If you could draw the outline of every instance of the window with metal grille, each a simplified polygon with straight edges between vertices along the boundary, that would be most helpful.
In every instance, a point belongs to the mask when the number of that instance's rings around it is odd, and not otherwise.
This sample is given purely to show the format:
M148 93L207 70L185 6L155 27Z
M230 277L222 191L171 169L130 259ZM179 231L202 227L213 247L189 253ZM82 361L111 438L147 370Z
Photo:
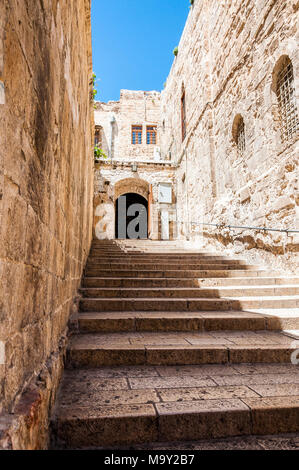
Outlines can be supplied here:
M286 58L282 65L277 78L277 93L279 112L280 116L281 130L282 141L285 142L292 138L299 130L299 123L298 116L295 93L295 86L292 62L287 58Z
M246 149L246 144L245 129L245 125L242 117L239 122L238 124L236 138L236 142L238 150L239 155L243 155Z
M146 133L147 131L147 144L150 145L156 145L157 141L157 126L147 126Z
M95 129L95 146L100 147L102 146L102 128L100 126L96 126Z
M142 144L142 126L138 125L134 125L133 127L132 125L132 144Z
M184 90L181 99L181 124L182 136L182 140L183 142L186 136L186 109L185 96L185 92Z

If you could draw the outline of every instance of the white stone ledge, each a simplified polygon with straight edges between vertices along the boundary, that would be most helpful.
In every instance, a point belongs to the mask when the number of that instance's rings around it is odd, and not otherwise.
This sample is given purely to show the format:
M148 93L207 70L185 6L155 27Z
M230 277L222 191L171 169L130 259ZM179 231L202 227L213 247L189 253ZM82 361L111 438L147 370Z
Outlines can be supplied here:
M174 162L166 161L160 160L162 161L150 160L145 161L143 160L137 160L133 159L135 160L116 160L110 161L112 160L106 161L101 161L96 163L96 164L100 164L112 166L114 165L121 166L132 166L132 164L143 165L147 166L148 165L154 165L171 166L175 168L177 166Z

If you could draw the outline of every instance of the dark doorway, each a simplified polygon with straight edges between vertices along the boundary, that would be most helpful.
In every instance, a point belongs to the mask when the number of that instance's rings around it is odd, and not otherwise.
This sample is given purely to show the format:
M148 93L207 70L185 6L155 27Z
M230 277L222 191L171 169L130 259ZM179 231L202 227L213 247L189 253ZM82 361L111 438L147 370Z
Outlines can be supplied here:
M116 239L148 239L148 201L143 197L134 193L128 193L120 197L116 202L115 213L116 213L115 222L115 233ZM140 211L134 209L134 205L139 204L141 207ZM121 229L121 228L125 223L125 230ZM132 234L132 226L133 228L133 234Z

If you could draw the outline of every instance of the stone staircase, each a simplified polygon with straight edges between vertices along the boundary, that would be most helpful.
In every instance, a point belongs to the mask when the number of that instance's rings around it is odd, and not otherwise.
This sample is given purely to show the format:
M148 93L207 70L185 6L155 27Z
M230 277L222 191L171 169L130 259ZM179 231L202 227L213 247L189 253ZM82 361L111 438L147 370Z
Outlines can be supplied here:
M67 356L67 366L52 421L52 439L54 448L95 448L156 442L196 440L236 436L299 432L299 366L291 364L291 355L299 346L299 276L288 277L275 271L249 265L241 259L231 259L218 254L180 249L178 242L124 241L120 242L94 241L82 283L78 334L72 337Z

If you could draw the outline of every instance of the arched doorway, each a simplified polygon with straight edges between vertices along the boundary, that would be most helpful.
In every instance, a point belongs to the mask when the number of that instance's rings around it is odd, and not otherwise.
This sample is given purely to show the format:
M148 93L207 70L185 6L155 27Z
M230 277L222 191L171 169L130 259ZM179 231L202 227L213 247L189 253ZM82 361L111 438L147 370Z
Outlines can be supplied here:
M115 235L116 239L148 239L148 201L142 196L136 193L128 193L120 196L115 203Z

